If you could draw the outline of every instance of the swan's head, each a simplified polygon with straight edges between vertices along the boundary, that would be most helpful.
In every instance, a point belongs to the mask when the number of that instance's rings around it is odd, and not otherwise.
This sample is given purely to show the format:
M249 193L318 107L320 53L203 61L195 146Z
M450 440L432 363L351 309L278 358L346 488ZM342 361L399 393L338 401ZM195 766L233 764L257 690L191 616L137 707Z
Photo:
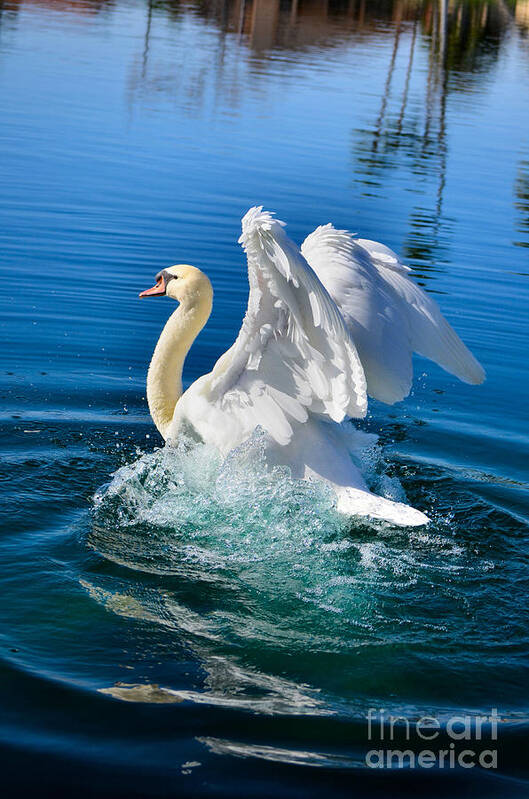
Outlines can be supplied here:
M140 293L139 297L168 296L184 304L189 304L208 297L212 297L212 288L208 277L199 269L191 265L179 264L161 270L156 276L156 284L151 288Z

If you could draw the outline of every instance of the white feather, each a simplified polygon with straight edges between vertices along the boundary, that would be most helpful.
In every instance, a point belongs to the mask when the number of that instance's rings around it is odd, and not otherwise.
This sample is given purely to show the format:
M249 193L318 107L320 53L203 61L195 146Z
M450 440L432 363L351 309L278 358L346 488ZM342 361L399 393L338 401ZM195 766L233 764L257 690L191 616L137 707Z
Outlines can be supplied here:
M211 373L196 381L176 403L170 435L175 438L182 427L192 427L197 435L227 454L261 428L265 434L267 463L288 465L294 477L327 481L337 495L338 508L349 515L365 515L402 524L424 524L428 519L420 512L371 494L351 456L351 426L340 424L346 419L365 416L368 394L390 404L408 395L412 381L412 353L419 352L471 384L483 381L483 370L444 318L435 302L408 278L409 271L392 251L380 243L355 239L348 233L325 224L309 236L300 251L285 234L284 224L258 206L249 210L242 221L241 243L247 255L250 290L248 305L237 340L216 364Z
M465 382L476 384L483 382L485 374L482 368L443 316L436 302L409 278L409 268L403 265L393 251L378 242L353 238L347 231L337 230L329 224L320 227L307 237L301 248L303 254L318 276L339 308L357 348L365 372L368 395L390 404L403 399L410 391L413 377L412 354L416 352L432 360Z
M229 364L223 357L210 375L210 400L227 413L234 407L247 409L242 425L249 436L258 421L278 443L287 444L292 434L289 419L304 423L309 413L340 422L347 418L364 416L366 409L366 385L361 363L340 311L298 249L283 231L284 224L260 208L252 208L243 219L240 242L247 253L250 288L248 307L240 333L230 353ZM344 381L349 389L344 391Z

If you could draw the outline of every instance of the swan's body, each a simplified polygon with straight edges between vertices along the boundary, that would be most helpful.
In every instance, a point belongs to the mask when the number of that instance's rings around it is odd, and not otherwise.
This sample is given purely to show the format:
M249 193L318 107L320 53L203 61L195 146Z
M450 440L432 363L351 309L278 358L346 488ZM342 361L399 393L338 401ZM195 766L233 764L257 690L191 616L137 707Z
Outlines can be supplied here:
M357 239L328 225L316 229L299 249L287 238L282 224L260 208L252 208L243 219L241 242L247 254L250 289L248 308L237 340L208 373L182 393L181 371L189 348L211 314L213 292L208 278L197 268L183 264L161 272L156 286L142 295L167 294L181 302L164 327L148 370L147 393L151 415L163 438L172 443L182 431L217 447L224 456L248 439L258 426L264 430L267 462L289 466L295 478L324 480L332 486L338 497L338 509L349 515L365 515L407 525L425 524L428 518L419 511L370 493L354 458L355 445L348 419L365 417L368 395L390 404L406 397L412 385L412 352L423 354L468 383L481 383L485 377L482 368L443 317L436 303L411 281L396 255L381 244Z

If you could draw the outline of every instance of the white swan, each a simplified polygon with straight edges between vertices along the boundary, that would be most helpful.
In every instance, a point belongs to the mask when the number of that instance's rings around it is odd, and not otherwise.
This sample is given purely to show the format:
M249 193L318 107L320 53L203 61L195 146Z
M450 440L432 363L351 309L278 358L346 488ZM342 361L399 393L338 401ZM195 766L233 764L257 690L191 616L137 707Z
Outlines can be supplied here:
M436 303L411 281L396 255L382 244L357 238L328 224L316 229L299 249L284 233L284 224L260 207L250 209L243 219L240 241L247 253L250 290L248 306L237 340L208 373L182 392L182 368L189 349L211 313L213 293L208 277L191 265L177 265L160 271L154 287L141 293L140 297L168 295L181 303L166 324L156 346L148 372L147 397L152 419L165 440L174 441L181 430L218 448L225 455L249 438L258 426L264 431L267 463L289 465L294 478L325 480L336 491L339 510L349 515L369 516L404 525L421 525L429 521L422 512L372 494L351 457L351 427L343 421L366 416L367 395L391 404L408 395L412 382L412 356L415 351L431 359L467 383L480 384L484 379L483 369L443 317Z

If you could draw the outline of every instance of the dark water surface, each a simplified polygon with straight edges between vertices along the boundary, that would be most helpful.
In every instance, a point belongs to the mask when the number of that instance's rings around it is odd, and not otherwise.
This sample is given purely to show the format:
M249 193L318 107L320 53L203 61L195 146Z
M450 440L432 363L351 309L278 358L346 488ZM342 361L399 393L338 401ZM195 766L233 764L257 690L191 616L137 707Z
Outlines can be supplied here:
M214 2L5 1L0 3L1 391L1 776L5 795L208 796L527 795L529 431L527 426L529 329L529 4L524 2L451 2L446 12L434 2L320 2L313 0L223 0ZM186 382L208 371L237 334L248 294L244 258L237 244L241 215L254 203L276 210L298 242L318 224L329 221L392 246L413 269L488 371L485 385L466 387L437 368L418 360L415 392L392 409L373 403L364 428L381 434L387 466L374 454L369 465L389 494L403 484L410 501L435 519L427 531L343 528L325 491L265 475L259 462L259 445L224 466L210 450L164 452L148 415L144 387L148 360L172 303L136 300L162 266L190 261L209 273L216 293L213 315L186 364ZM453 713L500 713L498 769L375 771L365 767L369 707L414 718L429 713L446 725Z

